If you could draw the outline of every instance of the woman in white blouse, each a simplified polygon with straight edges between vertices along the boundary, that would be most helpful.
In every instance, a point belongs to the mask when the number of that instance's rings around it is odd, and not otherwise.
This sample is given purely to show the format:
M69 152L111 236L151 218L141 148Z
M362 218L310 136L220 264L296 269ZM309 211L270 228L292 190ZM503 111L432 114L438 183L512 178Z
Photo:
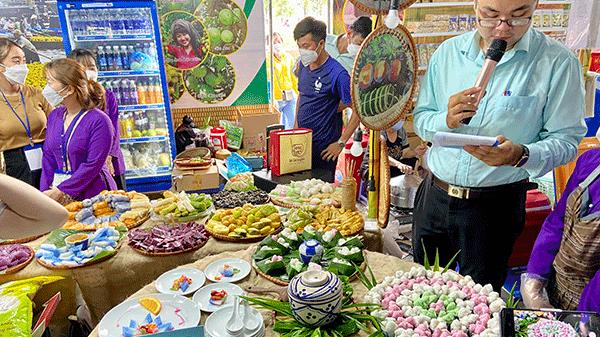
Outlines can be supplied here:
M68 217L68 213L65 208L36 189L32 186L17 179L8 176L4 174L0 174L0 241L23 238L44 234L63 225L66 221Z

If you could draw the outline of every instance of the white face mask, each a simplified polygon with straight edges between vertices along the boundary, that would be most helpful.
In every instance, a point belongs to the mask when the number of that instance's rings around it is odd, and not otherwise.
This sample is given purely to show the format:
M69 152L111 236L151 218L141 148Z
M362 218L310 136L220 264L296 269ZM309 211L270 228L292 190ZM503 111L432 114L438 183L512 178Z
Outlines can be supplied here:
M64 98L60 93L55 90L48 84L47 83L44 89L43 88L42 94L46 99L51 106L55 107L61 104L64 99Z
M300 54L300 59L303 65L306 67L313 63L314 62L318 59L318 54L316 51L308 49L301 49L299 50Z
M599 142L600 140L600 128L597 130L596 137L598 140Z
M348 52L351 56L356 56L358 53L360 49L360 45L355 44L351 43L350 43L347 48Z
M91 70L87 70L85 71L87 76L88 80L91 80L97 82L98 76L98 72L96 71Z
M19 64L8 67L0 64L1 66L5 68L4 76L11 82L18 84L24 84L29 71L29 70L26 64Z
M274 44L273 45L273 50L275 53L279 53L279 54L283 52L284 50L284 48L282 44L278 43Z

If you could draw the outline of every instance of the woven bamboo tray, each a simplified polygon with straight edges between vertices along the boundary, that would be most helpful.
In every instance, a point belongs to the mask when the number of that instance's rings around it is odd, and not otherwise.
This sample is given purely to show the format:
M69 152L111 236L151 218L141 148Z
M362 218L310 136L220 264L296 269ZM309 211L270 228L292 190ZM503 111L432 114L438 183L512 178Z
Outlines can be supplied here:
M3 271L0 271L0 275L4 275L11 274L15 273L26 267L33 259L35 254L32 248L28 246L23 246L25 247L29 250L30 254L29 258L24 262L20 264L14 266Z
M54 266L50 264L48 264L36 258L36 262L42 266L48 269L62 270L75 269L89 266L94 265L107 260L113 257L118 251L121 246L124 239L125 238L122 238L117 245L117 246L111 254L104 257L100 259L80 265L72 267L62 266Z
M251 204L251 205L256 206L260 205L264 205L272 202L271 198L269 195L268 198L265 202L261 203L256 203L258 204L252 203ZM232 209L237 208L235 207L220 207L216 209ZM213 199L213 203L214 205L214 201ZM215 207L216 208L216 204ZM240 205L239 207L241 207Z
M356 57L351 77L351 85L352 107L353 111L358 113L362 123L372 130L383 130L389 128L405 117L412 108L412 99L415 94L417 83L417 74L418 66L416 46L408 29L401 25L392 30L383 25L376 29L365 39L359 52ZM378 81L372 80L365 90L360 82L363 69L371 68L383 61L387 66L387 60L394 60L399 61L397 78L387 80L387 73L382 73L382 85L378 84L372 85ZM380 54L382 40L389 44L394 43L387 55ZM379 93L375 92L384 88L388 89ZM393 103L387 102L391 99L397 100ZM380 107L385 105L385 111ZM362 0L353 0L357 2Z
M17 239L12 239L8 240L0 241L0 245L14 244L21 243L25 243L33 241L43 236L49 234L47 233L39 235L23 238Z
M146 256L157 257L162 257L176 255L185 253L196 250L203 247L208 241L208 239L207 239L197 245L187 249L179 251L174 252L154 253L145 251L134 247L128 242L129 247L131 248L138 253Z
M205 226L205 229L209 232L211 236L218 240L226 241L230 242L239 243L252 243L262 241L265 237L279 233L283 228L283 225L282 225L274 231L268 234L257 237L247 238L234 238L216 233L212 232L209 228Z
M387 15L390 8L391 2L390 0L349 0L353 5L360 10L374 15ZM408 7L417 1L415 0L399 0L398 3L399 9L400 11Z

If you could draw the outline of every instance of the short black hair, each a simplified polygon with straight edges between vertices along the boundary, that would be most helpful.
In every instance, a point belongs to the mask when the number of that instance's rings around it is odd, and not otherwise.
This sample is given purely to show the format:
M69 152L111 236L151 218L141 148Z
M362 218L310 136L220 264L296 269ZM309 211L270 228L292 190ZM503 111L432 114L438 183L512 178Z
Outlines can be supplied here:
M296 26L294 30L294 40L298 41L297 40L309 34L312 34L312 38L314 42L318 43L322 40L326 40L326 35L327 27L325 23L321 21L315 19L309 16L301 20Z
M93 52L88 49L78 48L73 50L72 50L68 56L68 58L73 59L79 62L80 62L85 58L90 58L95 61L97 59L96 58Z
M366 38L372 31L372 21L369 17L365 16L360 16L350 27L350 28L354 33L359 34L364 38Z

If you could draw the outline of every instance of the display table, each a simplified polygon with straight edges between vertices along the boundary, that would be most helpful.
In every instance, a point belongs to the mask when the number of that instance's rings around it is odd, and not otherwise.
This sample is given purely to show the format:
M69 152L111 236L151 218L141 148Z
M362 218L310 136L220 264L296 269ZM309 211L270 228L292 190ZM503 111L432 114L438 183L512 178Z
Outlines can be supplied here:
M81 289L82 297L90 310L94 324L109 310L145 285L151 282L163 273L178 266L194 262L205 262L205 257L225 252L237 251L247 249L250 244L219 241L211 237L204 247L191 252L163 257L152 257L139 254L124 242L115 256L103 262L85 267L67 270L51 270L44 268L34 260L24 269L14 274L8 275L0 275L0 284L8 281L24 279L39 276L58 275L66 278L41 288L34 300L37 306L41 305L59 290L62 295L62 300L58 307L51 323L52 335L58 337L66 336L68 329L67 317L76 313L77 306L75 301L76 285ZM383 243L382 232L365 232L363 235L366 249L374 251L381 251ZM46 238L41 238L26 244L37 249ZM153 226L155 222L149 221L142 226Z
M275 176L270 170L262 169L262 170L253 172L254 178L254 182L255 186L267 192L271 192L276 186L280 184L284 185L288 184L292 181L300 181L314 178L319 179L324 176L326 176L328 170L320 169L316 169L294 173L282 175L283 176Z
M402 260L396 257L369 251L365 251L366 258L373 271L376 278L379 282L386 276L392 275L396 270L408 270L416 264ZM256 248L254 245L244 250L231 252L226 252L210 256L182 267L193 267L202 270L210 263L223 258L241 258L250 261L252 254ZM253 286L265 288L275 288L279 286L259 276L253 269L249 276L237 284L244 289L249 286ZM358 279L354 279L351 283L354 289L354 300L360 302L368 290L362 285ZM149 283L130 297L132 298L141 297L150 294L157 293L155 288L153 282ZM266 332L266 336L277 336L278 334L272 331L271 327L273 323L273 316L267 312L263 312L263 318L265 318ZM208 314L202 312L201 325L206 321ZM97 328L88 336L93 337L99 337ZM366 334L360 334L360 336L366 336Z

